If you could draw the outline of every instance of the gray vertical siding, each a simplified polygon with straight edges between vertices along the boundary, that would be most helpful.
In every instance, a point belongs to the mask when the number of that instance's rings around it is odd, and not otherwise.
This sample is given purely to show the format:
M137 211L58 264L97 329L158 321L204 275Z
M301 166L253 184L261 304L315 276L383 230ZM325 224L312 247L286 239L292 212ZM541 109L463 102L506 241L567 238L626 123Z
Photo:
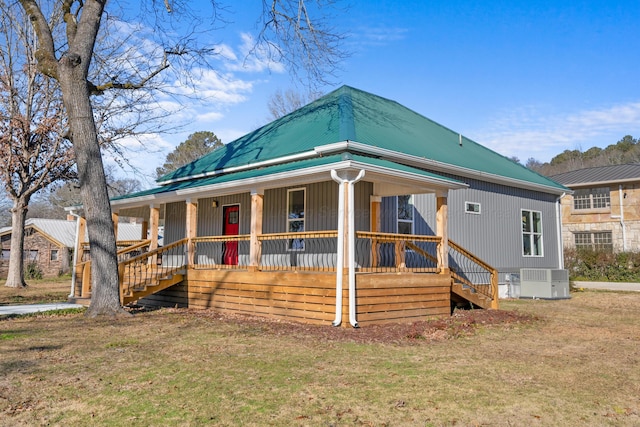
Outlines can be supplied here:
M186 202L182 201L183 202L167 203L165 209L165 233L163 241L164 245L183 239L186 235Z
M267 190L264 195L263 216L263 233L275 233L286 232L287 190L292 189L304 188L306 200L305 225L307 231L336 230L338 221L338 184L332 181ZM356 229L365 231L370 229L370 197L372 193L373 185L369 182L360 182L355 185L355 192L354 199L356 210Z
M242 194L229 195L217 197L198 199L197 236L217 236L222 235L224 205L239 205L240 211L239 234L250 234L251 204L251 197L250 193L240 193ZM218 202L218 207L214 208L212 205L214 200Z
M448 199L448 223L449 238L462 246L502 272L512 272L524 268L557 268L559 264L558 237L556 222L556 196L549 194L484 182L456 176L451 177L469 184L470 188L450 191ZM542 212L543 230L543 257L526 257L522 255L521 209L533 210ZM436 198L433 194L414 195L414 220L415 234L435 235ZM382 232L397 232L395 214L396 204L395 197L384 197L382 204L383 213ZM465 213L465 202L481 203L481 211L480 215Z

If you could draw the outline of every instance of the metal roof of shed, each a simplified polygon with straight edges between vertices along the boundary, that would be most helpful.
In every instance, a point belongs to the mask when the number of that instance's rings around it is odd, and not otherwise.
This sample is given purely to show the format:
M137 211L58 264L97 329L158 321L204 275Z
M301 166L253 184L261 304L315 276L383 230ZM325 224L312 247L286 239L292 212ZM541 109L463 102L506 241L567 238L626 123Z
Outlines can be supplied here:
M614 165L586 168L555 175L550 178L569 187L574 186L594 184L615 183L621 182L636 181L640 181L640 163L633 163L629 164Z

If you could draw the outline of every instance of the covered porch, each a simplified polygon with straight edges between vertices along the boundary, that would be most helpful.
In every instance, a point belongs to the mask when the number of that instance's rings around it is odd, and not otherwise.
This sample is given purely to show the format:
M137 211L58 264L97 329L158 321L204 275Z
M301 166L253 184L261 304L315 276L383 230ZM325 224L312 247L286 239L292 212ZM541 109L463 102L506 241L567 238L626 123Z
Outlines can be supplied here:
M448 239L448 192L466 186L459 182L411 168L398 169L374 160L344 156L338 160L303 172L290 171L239 180L179 188L179 184L113 202L114 222L122 215L144 219L142 239L118 251L122 304L135 303L156 306L184 306L275 317L312 323L359 326L384 322L414 321L435 315L449 315L454 304L468 304L484 308L498 308L497 271ZM434 235L381 233L381 222L384 215L382 197L435 192L437 203ZM75 299L87 302L91 292L89 259L75 265ZM158 232L161 222L164 226L164 243L159 245Z

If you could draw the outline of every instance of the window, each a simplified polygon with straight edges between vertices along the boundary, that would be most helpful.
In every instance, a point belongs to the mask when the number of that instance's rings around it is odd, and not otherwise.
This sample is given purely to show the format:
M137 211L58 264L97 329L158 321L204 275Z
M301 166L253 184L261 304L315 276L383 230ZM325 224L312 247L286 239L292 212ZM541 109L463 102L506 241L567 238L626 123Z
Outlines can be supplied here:
M50 253L50 260L53 261L57 261L58 259L58 250L56 249L52 249Z
M287 232L305 232L305 189L292 189L287 191ZM304 239L291 239L288 243L288 250L304 250Z
M521 212L522 231L523 251L523 256L543 256L542 224L541 219L541 211L523 210Z
M481 212L481 207L480 203L470 202L465 202L465 212L467 213L476 214L480 214Z
M10 258L10 249L2 249L1 259L4 260L9 260Z
M24 261L36 261L38 258L38 250L25 250L24 249L23 254Z
M576 189L573 196L574 198L574 210L599 209L605 209L610 208L610 191L609 187L599 187L601 188L581 189Z
M409 195L404 195L402 196L397 196L397 233L402 234L413 234L414 217L414 213L413 196Z
M608 251L613 251L612 235L612 231L601 231L599 232L578 232L574 234L574 241L577 249L601 250Z

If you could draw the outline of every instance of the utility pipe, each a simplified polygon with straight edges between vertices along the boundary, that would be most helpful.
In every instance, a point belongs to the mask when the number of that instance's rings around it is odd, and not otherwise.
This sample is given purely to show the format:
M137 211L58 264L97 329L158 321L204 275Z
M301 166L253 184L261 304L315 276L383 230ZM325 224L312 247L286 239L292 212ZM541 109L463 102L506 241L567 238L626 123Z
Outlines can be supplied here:
M335 170L331 170L331 178L340 185L339 204L337 261L336 294L336 317L332 326L338 326L341 324L342 310L342 289L343 285L342 281L344 260L344 237L345 233L344 214L345 203L344 198L344 191L343 184L347 185L348 198L347 203L348 222L346 228L348 235L348 258L349 320L352 327L357 328L358 324L356 318L355 283L355 225L354 210L355 206L354 193L354 185L364 177L365 171L362 169L354 180L340 178Z
M564 269L563 239L562 234L562 219L561 204L561 200L567 193L563 193L556 199L556 215L557 233L558 255L559 259L558 260L558 269Z
M626 252L627 250L626 229L626 225L624 221L623 198L624 198L623 193L623 187L621 183L619 186L619 199L620 211L620 215L611 215L611 218L618 219L620 220L621 229L622 233L623 247L623 251Z

